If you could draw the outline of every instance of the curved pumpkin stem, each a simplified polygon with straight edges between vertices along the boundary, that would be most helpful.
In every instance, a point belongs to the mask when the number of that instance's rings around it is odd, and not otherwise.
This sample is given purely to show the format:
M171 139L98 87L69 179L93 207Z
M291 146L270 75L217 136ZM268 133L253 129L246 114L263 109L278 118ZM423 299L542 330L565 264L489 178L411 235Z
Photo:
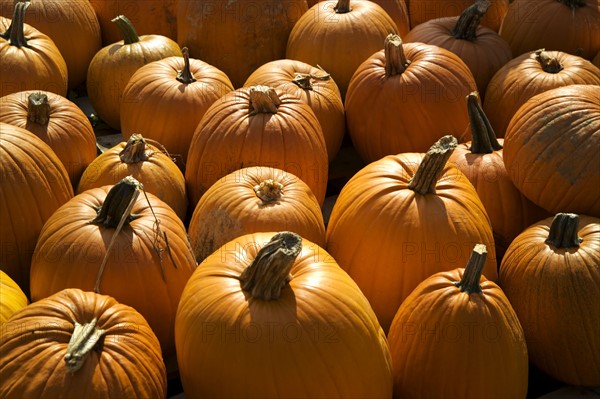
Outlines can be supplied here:
M254 190L258 198L259 198L265 203L276 201L281 199L283 192L282 193L283 186L281 183L277 182L272 179L267 180L263 181L258 185L254 186Z
M111 22L115 23L118 27L123 35L124 39L124 44L126 45L136 43L140 41L139 37L133 25L129 19L123 15L119 15L111 20Z
M292 82L301 88L305 90L313 90L313 86L312 84L313 80L326 81L330 80L331 78L330 74L325 71L319 66L317 66L323 73L319 75L296 72Z
M460 16L456 24L451 32L452 36L457 39L472 41L476 40L477 37L476 32L482 18L487 11L490 5L490 0L479 0L464 10Z
M258 85L250 88L249 92L251 115L254 115L260 113L264 113L277 114L277 107L282 103L275 89L268 86Z
M142 135L138 134L133 134L128 141L123 150L119 153L119 157L121 161L127 164L133 164L145 161L149 158L146 152L146 142Z
M251 264L244 270L240 276L243 290L249 292L253 299L271 300L275 300L280 297L282 288L292 279L290 271L297 257L300 253L302 249L302 239L298 234L290 232L282 232L274 235L269 242L260 250Z
M494 131L488 119L481 106L479 96L477 92L472 92L467 97L467 106L472 136L471 147L471 153L478 154L488 154L494 151L502 149L502 145L498 141Z
M411 63L406 57L404 52L402 39L399 35L393 34L389 34L386 38L384 43L385 63L385 69L386 77L388 77L402 74Z
M28 47L27 39L24 34L24 26L25 12L31 2L27 1L25 2L20 2L16 3L13 12L13 16L10 25L6 31L0 34L0 36L9 42L9 44L18 48L24 47Z
M560 62L557 57L551 57L543 48L539 50L535 51L536 60L539 62L541 67L545 72L554 74L559 72L564 69L563 65Z
M458 143L456 138L451 135L447 135L438 140L428 151L419 166L415 174L409 183L408 188L422 195L431 194L435 194L435 187L439 178L440 177L447 162Z
M352 10L351 6L350 5L350 0L338 0L336 5L334 6L334 10L337 14L341 14L351 12Z
M487 257L487 247L483 244L476 244L470 258L465 268L461 281L455 282L455 286L459 288L461 292L466 292L467 294L480 293L482 292L480 281L482 273Z
M46 94L41 92L31 93L28 97L28 109L27 118L29 122L43 126L48 125L50 118L50 106L48 98Z
M74 373L82 367L90 352L98 343L105 333L105 331L96 327L97 323L97 319L95 317L90 323L79 324L77 321L74 321L74 330L67 347L67 351L64 358L68 371L72 374Z
M545 242L552 245L557 248L577 248L583 240L578 235L579 216L577 214L565 213L557 213L554 218L551 225L548 237Z
M196 80L190 69L189 52L188 47L183 47L181 50L183 55L184 61L184 66L183 70L179 71L176 78L180 82L186 84L190 84L196 81Z

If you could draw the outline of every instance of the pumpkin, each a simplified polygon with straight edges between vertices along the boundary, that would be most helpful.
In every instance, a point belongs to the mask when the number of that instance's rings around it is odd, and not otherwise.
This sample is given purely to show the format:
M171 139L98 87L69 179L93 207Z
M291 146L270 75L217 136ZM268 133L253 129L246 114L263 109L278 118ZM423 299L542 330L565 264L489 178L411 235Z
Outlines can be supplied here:
M51 148L39 138L25 129L0 122L0 172L2 177L0 181L0 235L0 263L4 272L14 280L25 292L29 294L29 271L33 252L40 232L47 219L62 205L73 197L73 190L66 170Z
M10 278L7 274L0 270L0 327L16 312L28 305L28 298L14 280Z
M458 143L453 136L444 136L434 144L426 154L408 153L387 156L366 166L353 176L342 189L333 207L326 234L328 251L338 263L356 282L370 302L384 330L388 330L398 307L417 285L433 274L463 266L469 258L474 243L484 243L489 250L483 274L492 281L498 280L492 229L484 207L474 188L464 174L447 160Z
M533 96L554 88L575 84L585 84L600 85L600 70L583 58L559 51L551 51L539 50L516 57L504 65L492 78L486 90L483 106L488 118L498 137L504 137L511 119L520 107Z
M409 12L410 25L413 29L417 26L429 20L438 18L458 16L467 8L473 4L473 0L407 0L407 5ZM508 10L510 0L490 0L490 9L482 19L481 23L485 26L498 32L502 22Z
M224 95L233 90L230 80L223 72L201 60L189 59L188 49L184 47L182 51L183 57L169 57L144 65L133 74L124 90L120 113L121 130L126 141L135 133L141 133L146 137L161 143L176 160L180 168L184 170L190 143L195 129L209 106Z
M346 108L347 128L355 149L365 162L373 162L387 155L409 152L426 152L431 144L447 133L460 138L469 124L464 97L476 89L476 84L470 71L463 61L451 52L440 47L421 43L403 43L398 35L390 35L386 38L384 49L372 55L359 66L350 82L345 104Z
M214 0L210 2L181 0L178 4L177 14L178 34L178 43L189 48L190 56L199 58L223 71L231 80L235 88L240 88L254 70L269 61L285 58L286 44L292 27L308 9L306 0L279 0L275 3L271 0L238 1L234 2L227 0Z
M529 227L512 242L500 267L499 276L500 285L511 302L523 327L527 341L530 361L540 369L555 379L577 386L600 386L600 331L597 327L600 323L600 251L600 218L574 214L559 213Z
M0 16L0 68L2 72L0 76L0 97L13 93L26 90L43 90L65 96L67 92L67 66L63 57L53 41L46 35L29 25L24 23L25 12L30 2L17 2L15 6L12 20Z
M460 169L474 186L488 214L493 231L497 258L499 263L508 246L517 235L534 223L548 217L549 213L534 204L529 200L514 186L507 173L503 158L503 139L497 139L486 115L482 109L477 91L467 95L467 104L470 120L471 141L458 145L450 157L449 162L453 163Z
M174 41L164 36L158 35L146 35L138 36L133 25L125 16L121 15L112 20L121 30L124 40L106 46L96 53L89 65L86 83L89 99L99 118L114 129L120 130L120 109L123 91L132 75L141 67L148 63L172 56L182 56L180 49Z
M600 68L600 49L594 58L593 58L592 62L596 67Z
M513 117L508 127L504 144L504 159L509 176L517 188L534 203L551 213L566 212L583 214L600 217L600 138L600 86L588 85L571 85L550 90L533 97L524 104Z
M478 91L484 94L488 83L494 74L504 65L512 59L511 49L507 42L494 30L480 24L481 18L485 16L491 2L483 0L478 0L463 11L460 17L446 17L429 20L413 28L403 39L404 43L419 42L434 45L444 48L459 56L469 68L475 79Z
M250 166L264 166L281 169L297 176L308 185L321 205L325 199L328 173L327 150L320 124L310 107L303 101L278 89L260 85L238 89L226 95L211 106L207 111L196 129L189 150L185 176L190 207L194 208L203 194L217 181L233 171Z
M165 358L174 355L174 344L173 329L177 304L184 287L196 266L183 223L169 206L152 194L145 192L140 196L140 183L129 176L113 186L105 186L88 190L76 196L60 208L49 218L41 232L31 263L31 301L40 300L66 288L76 288L112 296L118 301L133 307L142 314L158 338Z
M40 0L30 2L26 19L31 26L50 37L62 55L67 66L68 74L68 85L71 89L76 88L85 81L89 64L94 55L101 47L100 25L89 0L71 0L67 2L59 0ZM15 0L0 0L0 15L7 17L11 16Z
M152 398L158 399L166 397L166 374L158 341L145 319L133 308L119 303L111 297L77 289L67 289L32 304L16 313L4 324L0 334L0 396L4 398L71 398L75 397L104 398Z
M33 133L49 145L56 154L67 171L72 185L76 186L84 170L96 157L97 153L95 132L88 118L78 106L64 97L50 92L32 91L24 91L10 94L0 98L0 121L24 128Z
M560 51L572 54L577 54L587 59L592 59L600 49L600 3L596 0L514 0L510 5L504 19L499 33L510 45L514 56L544 48L555 51Z
M391 366L387 341L367 300L353 281L321 247L291 232L246 234L226 244L200 264L186 286L177 312L176 339L179 368L184 391L187 398L214 397L306 398L313 397L342 398L392 398ZM230 358L236 360L233 368Z
M375 52L380 50L385 37L391 33L397 33L396 24L384 10L374 2L363 0L338 0L334 1L324 1L315 5L299 19L289 36L285 58L302 61L311 65L319 65L331 74L337 84L344 100L349 82L354 72L363 61Z
M335 158L341 146L345 133L345 112L343 102L337 85L329 73L320 68L312 66L301 61L283 59L269 62L260 67L250 75L244 86L264 85L279 88L288 93L301 99L309 104L321 124L327 149L328 157L330 162Z
M187 198L185 190L185 177L170 157L163 153L159 144L153 145L149 143L140 134L133 134L127 142L122 142L106 151L95 159L86 169L77 188L78 194L90 189L115 184L127 176L132 176L143 184L144 190L155 195L171 207L180 218L184 221L187 210Z
M394 397L399 398L499 398L526 398L528 386L528 363L527 348L523 329L511 304L499 286L482 275L487 253L485 245L477 244L474 248L471 256L465 267L435 274L419 284L400 306L395 316L388 336L394 369Z
M202 261L223 245L237 237L250 233L274 231L293 231L320 246L325 247L325 227L322 213L318 202L308 186L293 174L278 169L265 167L251 167L238 170L224 177L211 186L199 201L192 215L188 230L190 241L198 262Z

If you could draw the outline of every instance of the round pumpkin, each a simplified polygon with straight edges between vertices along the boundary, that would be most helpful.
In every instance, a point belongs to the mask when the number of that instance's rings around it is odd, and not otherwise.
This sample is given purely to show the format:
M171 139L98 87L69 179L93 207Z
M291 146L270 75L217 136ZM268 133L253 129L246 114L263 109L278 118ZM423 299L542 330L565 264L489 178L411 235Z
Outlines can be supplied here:
M468 115L464 99L468 94L476 89L476 84L470 71L463 61L453 53L440 47L421 43L403 43L398 35L390 35L386 38L384 49L372 55L359 66L351 80L345 102L347 126L348 131L355 149L365 162L373 162L387 155L397 154L405 152L426 152L433 142L446 134L450 134L461 139L468 125Z
M407 0L407 4L409 11L410 26L414 29L418 25L430 20L439 18L459 16L464 10L473 4L473 0ZM498 32L502 22L508 10L510 0L490 0L490 8L482 20L483 25Z
M14 280L11 279L7 274L0 270L0 327L16 312L28 305L28 298Z
M487 398L526 398L528 390L528 364L527 347L522 326L508 299L499 286L482 275L487 253L485 245L477 244L465 267L435 274L419 284L400 306L395 316L388 336L394 369L394 395L398 398L470 398L474 399Z
M596 217L561 213L530 226L512 242L500 267L499 276L500 285L511 302L523 327L527 341L530 360L541 370L556 379L575 386L600 386L600 331L597 327L600 323L600 219Z
M302 100L278 89L274 89L267 86L252 86L235 90L214 103L207 111L196 129L189 150L185 176L190 207L194 208L203 194L217 181L233 171L250 166L263 166L281 169L297 176L308 185L321 205L325 199L328 173L328 163L326 146L320 124L311 108Z
M2 177L0 181L0 248L0 264L5 272L22 288L25 293L29 293L29 273L32 256L40 232L47 219L62 205L73 197L73 190L66 170L51 148L39 138L23 128L0 122L0 172Z
M49 218L41 232L31 263L31 299L37 301L69 287L110 295L120 302L133 307L142 314L158 338L165 358L174 355L174 340L173 329L178 300L187 281L195 269L196 264L183 223L169 206L151 193L140 193L140 183L129 176L115 185L91 189L76 196L60 208Z
M343 188L334 205L327 228L327 249L338 263L353 278L369 300L383 328L387 331L399 306L417 285L433 274L463 266L468 261L474 243L484 243L489 250L483 275L493 281L497 280L496 263L492 229L484 207L473 186L460 170L446 161L458 142L451 136L444 136L426 154L416 153L406 153L385 157L368 165L353 176Z
M118 25L123 35L123 40L106 46L96 53L89 65L86 84L88 94L91 104L96 112L98 117L113 129L120 130L120 109L124 90L132 75L141 67L148 63L172 56L183 56L177 43L167 37L159 35L146 35L138 36L133 25L125 16L121 15L113 19L114 23Z
M509 176L517 188L534 203L551 213L568 212L600 217L600 141L600 86L590 85L572 85L550 90L533 97L522 106L513 117L508 127L504 144L504 159Z
M105 398L160 399L166 397L166 374L158 341L145 319L133 308L119 303L111 297L77 289L66 289L52 296L33 303L15 314L3 327L0 337L0 395L4 399L19 398Z
M183 57L169 57L144 65L133 74L124 90L120 114L121 130L126 141L132 134L137 133L162 144L172 157L176 159L180 169L184 170L190 143L194 132L202 117L210 105L233 89L231 82L223 72L203 61L189 58L188 50L184 47L182 51Z
M343 102L337 85L329 73L320 68L312 66L301 61L284 59L269 62L260 67L249 76L244 86L264 85L278 88L305 101L312 109L321 125L325 140L328 156L330 162L335 158L341 146L345 133L345 112Z
M387 341L367 300L353 281L323 249L291 232L246 234L226 244L200 264L186 286L177 312L176 337L179 368L185 395L190 398L213 397L307 398L312 397L343 398L392 398L391 366Z
M64 97L50 92L32 91L25 91L10 94L0 98L0 121L24 128L39 137L51 147L61 161L68 173L72 185L76 187L84 170L96 157L97 153L95 132L88 118L78 106Z
M12 20L0 16L0 71L0 97L13 93L28 90L43 90L66 96L68 79L67 66L63 57L53 41L46 35L29 25L24 23L26 10L31 2L17 2L15 6Z
M290 173L275 168L261 167L242 168L224 177L211 186L199 201L192 215L188 230L190 241L198 262L202 261L223 245L239 236L257 232L280 231L292 231L322 247L325 247L325 229L323 217L319 204L309 187L297 177Z

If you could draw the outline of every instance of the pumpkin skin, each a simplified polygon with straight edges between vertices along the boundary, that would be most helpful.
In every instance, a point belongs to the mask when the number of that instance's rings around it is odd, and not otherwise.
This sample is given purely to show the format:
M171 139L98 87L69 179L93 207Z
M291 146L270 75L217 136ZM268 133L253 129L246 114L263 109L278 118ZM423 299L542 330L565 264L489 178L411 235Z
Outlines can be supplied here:
M319 122L310 107L301 100L278 89L272 89L262 86L253 86L235 90L213 104L207 111L196 129L189 150L185 176L190 207L195 207L201 197L212 184L233 171L250 166L265 166L281 169L296 175L308 185L321 206L325 197L328 172L327 150ZM265 110L256 112L251 102L255 95L261 101L260 106L271 107L274 100L270 97L265 100L265 96L274 96L281 102L275 109L276 113L269 113Z
M263 85L280 88L284 91L305 101L311 108L320 122L324 135L328 156L330 162L335 158L341 146L345 133L345 112L342 98L336 83L326 71L300 61L285 59L270 62L260 67L250 75L244 86ZM297 79L299 73L301 79Z
M68 79L67 66L63 57L53 41L46 35L29 25L22 23L27 6L20 6L20 10L15 9L18 19L14 22L18 32L22 24L22 34L15 33L9 44L9 37L6 33L11 25L12 20L0 16L0 68L2 72L0 76L0 97L13 93L28 90L43 90L66 96ZM20 47L14 44L19 43Z
M158 341L145 319L133 308L119 303L114 298L76 289L66 289L52 296L33 303L15 314L4 324L0 334L0 395L4 398L70 398L75 397L98 398L120 397L135 398L166 398L166 374ZM71 374L64 359L76 322L82 324L91 322L94 317L97 321L96 328L105 331L99 348L91 350L80 369Z
M413 29L420 24L432 19L457 16L474 2L466 0L408 0L407 5L409 12L410 25ZM509 7L509 0L491 0L490 8L482 20L483 25L498 32Z
M30 91L24 91L10 94L0 98L0 121L26 129L40 138L51 147L61 161L68 173L72 185L76 187L84 170L96 157L96 137L92 126L88 118L79 107L65 97L50 92Z
M505 65L493 76L487 88L483 104L484 110L498 137L504 137L511 119L522 105L533 96L555 88L576 84L583 84L600 85L600 70L583 58L558 51L537 51L516 57Z
M187 80L183 77L179 78L179 72L185 69L184 57L169 57L145 65L136 71L130 79L124 91L120 115L121 127L124 139L128 140L132 134L137 133L162 144L172 157L176 159L180 169L184 170L190 143L194 132L202 117L211 104L234 89L231 82L223 72L201 60L189 59L189 71L195 80Z
M469 281L470 265L465 267L435 274L424 281L407 297L396 313L388 336L394 369L394 398L499 398L526 398L528 385L528 363L527 348L523 329L508 299L499 286L479 274L474 281ZM478 291L465 290L465 286L478 286ZM496 360L490 365L490 359Z
M143 315L159 339L164 357L173 356L174 346L173 328L178 301L185 285L196 266L183 223L169 206L151 193L146 193L138 196L130 213L139 216L124 226L117 236L98 286L99 293L112 296L120 302L133 307ZM58 209L46 223L40 234L31 265L31 297L34 302L66 288L73 287L88 291L94 291L100 266L107 253L107 247L115 232L115 228L90 223L97 215L97 209L106 203L107 194L112 185L86 190ZM170 251L170 256L167 252L162 233L167 234ZM155 221L158 220L162 234L157 237ZM162 249L161 254L157 253L157 249Z
M0 122L0 193L0 221L0 242L2 250L0 252L0 264L5 272L22 288L25 293L29 293L29 273L32 255L40 232L47 219L62 205L73 197L73 190L66 170L51 148L35 135L24 129Z
M600 218L579 215L579 228L571 230L583 240L577 246L560 248L552 242L546 243L553 220L552 216L531 226L512 242L501 264L498 282L511 302L525 331L530 360L543 371L554 378L572 385L583 386L600 386L600 365L598 361L600 350L600 331L596 327L600 322L600 257L598 249L600 245Z
M347 88L353 73L363 61L381 48L386 36L391 33L397 33L396 24L384 10L374 2L361 0L320 1L301 17L294 27L289 36L285 58L302 61L311 65L319 65L332 75L339 88L343 100L345 98ZM348 12L336 12L336 9L347 10L349 6L352 9Z
M592 59L600 49L600 3L596 0L515 0L510 5L504 19L499 33L511 46L512 52L515 57L528 52L544 48L555 51L561 51L572 54L580 54L583 58Z
M146 35L138 36L133 26L124 16L118 16L115 22L123 29L124 40L106 46L96 53L89 65L86 84L90 101L98 116L108 125L114 129L120 130L120 109L124 90L132 75L141 67L148 63L172 56L183 56L176 42L164 36L158 35Z
M308 186L297 177L290 173L279 169L263 167L251 167L238 170L224 177L211 186L197 204L189 224L188 232L192 248L199 263L223 245L237 237L250 233L274 231L292 231L322 247L325 247L325 227L322 212L318 202Z
M504 144L504 159L509 176L517 188L534 203L551 213L562 212L570 212L600 217L600 155L597 150L600 146L600 86L586 85L571 85L544 92L531 98L517 111L508 128Z
M14 313L28 305L28 299L21 289L7 274L0 270L0 326L10 318Z
M343 398L392 398L391 366L387 341L368 302L356 285L325 250L302 238L302 250L291 266L292 280L282 288L280 297L269 301L253 297L241 288L239 277L275 233L270 232L244 235L228 243L200 264L185 288L177 313L176 338L179 368L186 398L213 397L307 398L312 397ZM225 360L233 356L240 367L233 367ZM344 364L343 369L330 366L334 364ZM226 384L214 383L226 380L231 382Z
M220 69L230 78L235 89L240 88L252 72L265 63L274 60L285 58L286 45L291 29L308 9L306 0L278 0L275 8L272 0L263 0L231 2L227 0L215 0L208 3L201 1L179 1L177 13L178 35L178 43L189 48L190 56L198 58Z

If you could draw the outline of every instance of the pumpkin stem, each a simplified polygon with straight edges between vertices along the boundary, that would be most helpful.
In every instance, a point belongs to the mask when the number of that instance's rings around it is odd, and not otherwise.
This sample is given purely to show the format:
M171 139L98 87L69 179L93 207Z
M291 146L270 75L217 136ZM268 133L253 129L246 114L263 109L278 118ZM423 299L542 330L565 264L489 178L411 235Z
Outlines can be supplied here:
M551 57L543 48L539 50L535 51L536 58L545 72L554 74L559 72L564 69L563 65L560 62L557 57Z
M579 247L579 245L583 240L578 235L579 216L577 214L567 213L557 213L553 219L550 229L548 237L545 242L552 245L557 248L572 248Z
M110 189L104 201L95 218L89 223L96 224L101 224L106 227L112 228L116 228L124 222L128 223L137 217L130 214L132 207L143 185L131 176L127 176Z
M415 174L409 182L408 188L422 195L431 194L435 194L435 187L439 178L440 177L447 162L458 143L456 138L450 134L441 138L430 148L421 162Z
M558 0L558 2L563 4L571 8L572 9L577 9L583 7L585 7L586 3L585 0Z
M341 14L346 13L353 11L350 5L350 0L338 0L336 6L335 5L334 10L337 14Z
M196 81L196 80L191 71L190 66L189 55L189 51L187 47L183 47L181 50L183 55L184 61L184 66L183 70L179 71L176 78L180 82L186 84L190 84Z
M281 183L277 182L272 179L267 180L263 181L258 185L254 186L254 190L258 198L259 198L265 203L276 201L281 199L283 186Z
M26 10L31 3L27 1L25 2L20 2L16 3L13 11L13 15L11 23L7 30L3 33L0 34L1 37L8 41L10 45L16 46L18 48L25 47L29 47L26 38L24 34L24 22L25 14Z
M48 125L50 118L50 106L48 98L46 94L41 92L31 93L28 97L28 109L27 118L29 122L43 126Z
M249 92L251 115L254 115L260 113L264 113L277 114L277 107L282 103L274 88L268 86L258 85L250 88Z
M454 27L450 33L454 38L463 40L472 41L476 40L477 37L476 32L482 18L487 11L490 5L490 0L479 0L474 3L463 11Z
M146 152L146 142L142 135L138 134L133 134L129 139L122 151L119 154L120 161L127 164L133 164L145 161L149 158Z
M129 19L123 15L120 15L110 20L117 25L121 32L124 38L124 44L126 45L136 43L140 41L139 37L133 25Z
M302 249L302 239L298 234L290 232L282 232L274 235L271 239L258 253L250 265L244 270L240 276L241 285L243 290L249 292L253 299L274 300L279 298L281 294L281 290L292 278L290 271L297 257L300 253Z
M467 97L467 106L472 137L470 152L476 154L488 154L493 152L493 151L502 149L502 145L498 141L494 131L487 117L482 108L479 96L477 92L472 92Z
M466 292L467 294L478 293L482 292L480 281L482 273L487 257L487 247L483 244L476 244L469 260L464 270L462 278L459 282L455 282L454 285L459 288L461 292Z
M385 63L385 69L386 77L402 74L410 64L412 62L407 59L404 52L402 40L400 36L395 34L389 34L386 38L384 43Z
M64 358L68 371L72 374L74 373L82 367L90 352L98 343L105 333L105 331L96 327L97 323L97 319L95 318L89 323L80 324L76 321L74 321L74 330L67 347L67 351Z
M318 75L310 73L311 74L296 72L295 76L291 81L304 90L313 90L312 80L326 81L330 80L331 76L319 66L317 66L323 73Z

